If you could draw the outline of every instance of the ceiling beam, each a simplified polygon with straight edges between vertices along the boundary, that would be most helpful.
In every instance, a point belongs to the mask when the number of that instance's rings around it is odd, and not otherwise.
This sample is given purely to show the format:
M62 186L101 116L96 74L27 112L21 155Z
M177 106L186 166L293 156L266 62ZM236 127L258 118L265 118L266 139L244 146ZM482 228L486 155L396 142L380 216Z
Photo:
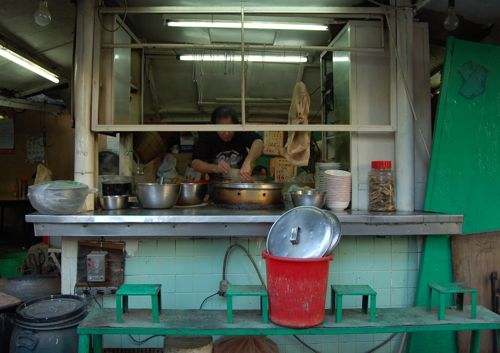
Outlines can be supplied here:
M100 9L100 13L105 14L198 14L241 14L243 11L246 15L251 14L295 14L306 15L313 14L346 16L349 17L360 17L364 18L371 15L384 15L386 10L381 7L319 7L309 6L297 7L289 6L285 7L281 6L271 7L260 6L256 7L250 6L209 6L205 7L201 6L150 6L146 7L136 6L129 6L127 7L104 7Z
M3 107L16 109L31 110L42 111L55 114L60 114L64 109L64 107L55 105L50 105L46 103L40 103L31 101L26 99L5 97L6 96L0 96L0 106Z

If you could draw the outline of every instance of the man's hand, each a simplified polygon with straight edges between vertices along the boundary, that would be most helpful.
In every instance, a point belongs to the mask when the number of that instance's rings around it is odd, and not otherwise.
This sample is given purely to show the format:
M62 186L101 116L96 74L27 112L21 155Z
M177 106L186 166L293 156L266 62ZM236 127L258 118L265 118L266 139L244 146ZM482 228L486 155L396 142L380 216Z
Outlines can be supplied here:
M231 169L229 164L225 161L224 160L220 160L216 166L215 164L215 173L227 174L230 170Z
M241 181L246 182L252 181L252 177L251 176L252 172L250 162L247 162L245 159L245 161L240 169L240 173L239 171Z

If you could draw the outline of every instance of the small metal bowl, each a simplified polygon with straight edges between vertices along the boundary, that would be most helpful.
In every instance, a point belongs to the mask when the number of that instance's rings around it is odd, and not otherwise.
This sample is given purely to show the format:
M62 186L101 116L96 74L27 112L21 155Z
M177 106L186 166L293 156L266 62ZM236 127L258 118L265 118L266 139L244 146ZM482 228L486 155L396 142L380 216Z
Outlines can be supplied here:
M177 201L177 206L187 206L198 205L203 203L206 194L208 190L208 184L204 183L186 183L181 184L179 197Z
M100 205L103 210L112 210L123 209L128 207L128 195L115 195L111 196L103 196L99 197L99 201Z
M312 189L300 189L290 193L293 203L295 207L302 206L312 206L322 208L325 202L325 193Z

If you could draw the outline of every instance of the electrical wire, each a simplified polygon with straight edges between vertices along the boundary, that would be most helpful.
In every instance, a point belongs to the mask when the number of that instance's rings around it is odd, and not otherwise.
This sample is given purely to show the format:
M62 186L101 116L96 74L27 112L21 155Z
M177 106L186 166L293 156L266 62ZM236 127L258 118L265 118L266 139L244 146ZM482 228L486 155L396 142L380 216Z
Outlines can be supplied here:
M320 353L320 352L316 350L312 347L302 340L296 335L293 335L293 337L297 340L303 345L307 348L314 353Z
M127 17L128 9L128 5L127 0L124 0L125 6L125 10L123 18L123 20L121 17L119 22L118 20L118 25L117 27L113 29L109 29L104 25L100 11L103 5L103 0L98 0L98 18L101 26L105 31L110 32L115 32L121 28L122 28L122 23L125 23L125 21Z
M218 291L208 296L204 299L200 305L199 309L201 310L206 301L211 298L215 296L216 295L220 294L220 292Z
M92 292L91 287L89 282L87 280L86 284L87 282L87 286L89 293L89 294L93 299L100 309L103 309L103 306L97 301L96 294L93 295L91 292Z
M138 340L134 338L134 337L130 334L128 335L131 340L138 345L141 345L145 343L153 338L162 336L160 335L153 335L143 340Z
M225 253L224 258L223 264L222 279L226 281L226 272L228 256L233 249L237 247L241 249L247 256L250 260L259 278L262 285L266 288L266 285L260 272L254 260L251 256L247 249L245 248L241 245L237 243L234 243L228 247Z

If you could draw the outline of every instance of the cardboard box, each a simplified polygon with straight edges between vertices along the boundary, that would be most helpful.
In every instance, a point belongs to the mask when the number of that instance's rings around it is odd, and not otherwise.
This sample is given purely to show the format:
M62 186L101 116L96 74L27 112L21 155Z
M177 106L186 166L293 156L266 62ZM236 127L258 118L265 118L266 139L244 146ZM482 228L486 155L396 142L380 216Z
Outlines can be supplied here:
M290 178L295 176L297 171L297 167L289 162L286 158L282 157L277 157L270 159L270 174L273 179L278 182L282 182L286 181Z
M264 148L263 153L269 155L280 155L280 149L283 148L284 144L285 132L281 131L265 131L264 134Z

